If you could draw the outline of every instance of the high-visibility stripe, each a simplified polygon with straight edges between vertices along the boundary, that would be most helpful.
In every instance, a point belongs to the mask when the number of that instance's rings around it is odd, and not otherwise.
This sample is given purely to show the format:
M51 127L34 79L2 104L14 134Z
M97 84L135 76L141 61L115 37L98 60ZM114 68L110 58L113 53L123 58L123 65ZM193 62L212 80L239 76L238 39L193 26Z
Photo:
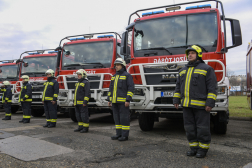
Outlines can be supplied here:
M183 104L184 107L188 107L189 103L189 94L190 84L192 72L194 68L195 67L189 67L187 74L185 85L185 89L184 93L185 91L184 96L185 96Z
M188 144L191 146L189 147L197 147L199 144L199 142L192 142Z
M88 97L84 97L84 100L89 101L89 98Z
M79 84L78 82L75 90L74 101L74 105L78 104L77 103L76 101L78 100L76 100L77 92L80 82Z
M174 96L172 97L181 98L181 94L179 93L174 93Z
M45 97L44 100L53 100L53 97Z
M180 76L186 73L186 70L184 70L179 73Z
M19 99L18 102L22 101L21 100L21 94L23 87L22 87L19 95Z
M7 114L6 112L5 116L11 116L11 113Z
M83 122L78 122L78 125L81 126L83 125Z
M23 118L30 119L31 117L32 116L23 115Z
M4 97L4 93L3 91L2 103L5 103Z
M115 125L116 129L122 129L122 125Z
M199 147L205 149L209 149L210 144L204 144L200 142L199 143Z
M77 101L77 104L83 104L83 101Z
M116 77L112 77L111 80L114 80L115 78Z
M12 100L7 100L7 103L12 103Z
M29 98L29 96L27 95L25 95L25 98Z
M47 87L49 83L50 82L44 82L47 84L44 84L45 86L43 94L42 101L46 100L45 99L45 93L47 89Z
M130 130L130 126L126 126L122 125L122 130Z
M208 94L207 98L211 98L215 100L216 100L217 97L216 94L212 93L208 93Z
M80 86L84 87L86 85L84 83L80 83Z
M24 101L22 97L21 100L21 101L30 102L33 100L31 99L25 99Z
M54 94L53 97L58 97L58 94Z
M109 101L112 101L112 97L109 97Z
M117 101L124 102L126 102L126 98L118 97L117 96Z
M89 127L89 123L83 123L84 128L85 127Z
M117 94L117 85L119 77L119 75L116 75L116 77L114 83L114 87L113 94L112 103L116 103L116 102L117 98L116 100Z
M51 122L57 122L57 119L51 119Z
M9 100L9 98L5 98L5 100Z
M200 106L205 106L206 101L205 101L191 100L191 104L190 102L191 105Z
M126 76L120 76L119 79L124 80L126 80Z
M133 93L129 91L128 90L127 95L132 97L133 95Z
M196 73L206 76L207 72L208 71L200 69L196 69L195 68L194 73Z
M52 82L48 82L50 83L48 84L53 86L55 84Z
M51 119L46 119L47 122L51 122Z
M111 94L111 92L108 92L107 96L110 96Z

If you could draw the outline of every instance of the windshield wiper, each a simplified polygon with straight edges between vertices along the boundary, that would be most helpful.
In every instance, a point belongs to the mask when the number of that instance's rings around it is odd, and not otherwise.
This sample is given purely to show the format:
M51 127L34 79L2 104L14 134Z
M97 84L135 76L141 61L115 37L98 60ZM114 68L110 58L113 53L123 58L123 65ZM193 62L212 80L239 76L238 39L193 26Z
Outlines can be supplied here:
M171 55L173 54L167 49L169 48L161 47L156 47L154 48L140 49L143 50L165 50Z
M92 62L90 63L85 63L88 64L99 64L101 66L105 68L104 64L103 64L100 62Z
M76 63L74 64L70 64L63 66L65 67L74 66L78 66L89 65L87 64Z
M182 46L170 47L168 48L187 48L193 45L186 45ZM208 50L206 50L203 46L196 44L194 44L200 47L206 52L208 52Z
M7 75L7 79L14 79L18 77L8 77Z

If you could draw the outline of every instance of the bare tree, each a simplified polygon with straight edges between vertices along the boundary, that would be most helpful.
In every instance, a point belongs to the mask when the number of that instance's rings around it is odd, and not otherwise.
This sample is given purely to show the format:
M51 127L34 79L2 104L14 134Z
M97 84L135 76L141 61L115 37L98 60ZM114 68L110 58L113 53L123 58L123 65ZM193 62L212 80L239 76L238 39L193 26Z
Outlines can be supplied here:
M234 71L232 71L228 68L226 70L228 71L226 73L228 77L234 76L235 72L234 74Z

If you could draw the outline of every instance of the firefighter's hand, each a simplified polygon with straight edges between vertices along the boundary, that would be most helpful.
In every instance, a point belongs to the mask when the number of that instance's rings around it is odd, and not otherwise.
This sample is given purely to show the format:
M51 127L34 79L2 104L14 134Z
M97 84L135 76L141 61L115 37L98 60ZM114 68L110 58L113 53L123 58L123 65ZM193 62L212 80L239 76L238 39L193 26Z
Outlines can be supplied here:
M44 101L42 101L42 104L44 104Z
M206 106L205 109L208 113L209 112L212 110L212 107Z
M55 101L51 101L53 105L57 102Z
M108 102L108 106L112 106L112 103L110 102Z
M83 107L87 106L85 105L87 104L83 104Z
M7 104L7 102L4 103Z
M130 103L131 102L125 102L125 107L129 107Z
M179 105L180 104L174 104L175 108L178 109Z

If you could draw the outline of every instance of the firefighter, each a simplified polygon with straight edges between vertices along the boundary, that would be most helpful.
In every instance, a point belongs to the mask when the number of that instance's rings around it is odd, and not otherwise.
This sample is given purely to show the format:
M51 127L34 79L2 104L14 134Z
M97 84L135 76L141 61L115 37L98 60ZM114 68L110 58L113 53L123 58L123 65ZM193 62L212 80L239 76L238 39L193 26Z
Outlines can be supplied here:
M4 120L11 120L11 110L12 96L12 92L11 88L10 83L9 81L3 81L3 85L1 87L1 92L3 92L2 100L3 106L4 104L5 114L5 118L1 119Z
M87 72L83 69L79 69L76 73L78 77L78 83L75 84L74 104L75 108L75 112L76 118L78 122L78 128L74 130L74 132L87 133L89 129L89 120L88 103L90 95L90 84L87 78Z
M187 48L185 52L188 60L188 64L183 68L179 72L179 73L173 98L173 103L176 109L178 109L180 103L183 108L184 130L185 128L187 138L189 142L190 149L191 150L187 152L187 156L195 156L195 154L197 158L204 158L208 151L210 144L211 140L210 127L210 112L215 105L215 101L217 96L216 88L217 90L217 82L214 70L211 66L207 65L202 59L202 50L199 46L193 45L191 47Z
M28 75L24 75L20 78L22 78L22 81L23 85L20 92L19 97L19 102L21 102L21 105L23 113L23 119L18 123L30 123L31 114L31 110L32 94L32 87L30 83L28 83L29 81L29 77Z
M56 127L57 117L57 99L59 91L59 85L54 76L54 71L51 69L46 70L47 80L44 84L44 89L42 99L42 104L44 104L44 109L46 117L46 125L42 126L45 127L49 127L47 128Z
M114 63L116 71L116 73L111 79L107 101L108 99L108 105L112 107L116 130L116 135L111 137L112 140L126 141L128 139L130 127L130 112L129 108L130 102L132 99L134 89L134 85L132 76L127 72L126 71L126 65L125 61L121 58L117 58Z

